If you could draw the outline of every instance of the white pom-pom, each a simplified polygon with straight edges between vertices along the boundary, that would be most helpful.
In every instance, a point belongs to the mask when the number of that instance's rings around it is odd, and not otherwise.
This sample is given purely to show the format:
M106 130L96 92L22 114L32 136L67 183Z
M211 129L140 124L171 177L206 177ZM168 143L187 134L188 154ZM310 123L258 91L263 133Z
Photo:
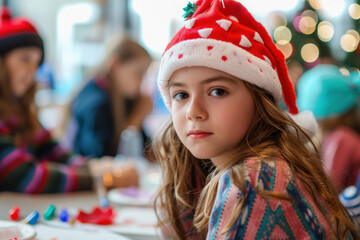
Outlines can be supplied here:
M318 129L318 125L316 120L312 112L310 111L305 111L295 115L289 114L288 115L301 127L303 131L309 135L311 137L315 136L315 133L316 135ZM304 142L308 141L307 140L305 136L300 136L301 140ZM296 135L296 133L295 129L291 127L290 131L294 134Z

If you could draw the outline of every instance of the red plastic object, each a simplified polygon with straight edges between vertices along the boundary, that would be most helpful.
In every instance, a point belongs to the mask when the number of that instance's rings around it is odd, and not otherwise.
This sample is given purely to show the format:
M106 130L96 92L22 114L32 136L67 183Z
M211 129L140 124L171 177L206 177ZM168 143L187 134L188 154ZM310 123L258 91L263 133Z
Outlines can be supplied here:
M20 215L20 208L17 206L12 206L14 207L10 209L9 214L9 218L13 221L17 221L19 219Z
M88 213L84 212L80 209L76 219L79 221L83 223L87 223L101 225L108 225L112 224L114 219L116 215L112 207L110 207L103 209L99 207L95 207L92 212Z

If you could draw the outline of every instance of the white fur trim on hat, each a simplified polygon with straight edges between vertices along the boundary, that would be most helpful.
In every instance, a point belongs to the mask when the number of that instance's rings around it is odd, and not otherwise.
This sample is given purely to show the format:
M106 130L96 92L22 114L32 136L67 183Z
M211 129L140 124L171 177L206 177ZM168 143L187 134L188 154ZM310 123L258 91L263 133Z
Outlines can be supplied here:
M218 40L201 38L183 41L173 46L165 52L162 58L159 71L158 82L161 94L163 95L165 104L170 108L169 92L167 88L169 79L176 70L187 67L198 66L203 66L225 72L238 78L249 82L268 91L273 95L274 99L278 102L282 95L282 90L278 75L269 62L259 58L242 48L231 43Z
M309 135L311 137L315 136L315 135L317 132L318 128L318 124L312 112L310 111L306 111L295 114L297 115L288 114L295 122L295 123L301 127L303 131ZM304 142L306 142L308 140L304 137L306 136L300 136L300 139ZM293 134L296 135L295 129L293 128L290 129Z

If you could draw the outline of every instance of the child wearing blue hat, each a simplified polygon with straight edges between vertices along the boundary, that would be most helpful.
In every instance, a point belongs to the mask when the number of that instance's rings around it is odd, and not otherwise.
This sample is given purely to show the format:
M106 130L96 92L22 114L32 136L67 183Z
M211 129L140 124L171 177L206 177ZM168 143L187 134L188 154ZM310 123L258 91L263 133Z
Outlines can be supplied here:
M322 64L306 72L299 80L297 91L297 102L301 111L308 110L313 112L319 124L319 132L322 156L324 166L335 184L342 190L351 185L355 185L360 166L360 140L359 131L360 123L356 107L357 103L357 98L360 93L360 76L358 71L350 72L333 65Z

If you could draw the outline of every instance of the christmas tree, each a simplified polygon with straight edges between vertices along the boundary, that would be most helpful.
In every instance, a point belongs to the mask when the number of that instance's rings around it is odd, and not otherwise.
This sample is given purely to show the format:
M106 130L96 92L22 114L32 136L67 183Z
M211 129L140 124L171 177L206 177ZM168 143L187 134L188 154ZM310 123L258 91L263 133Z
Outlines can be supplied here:
M326 63L330 62L342 66L346 66L358 70L360 67L360 47L359 43L360 39L359 35L360 25L360 0L359 0L347 7L347 13L345 17L351 18L353 22L352 28L346 31L346 29L335 29L330 19L322 19L319 13L322 9L322 0L305 0L302 9L294 15L284 19L284 16L278 13L273 15L276 23L273 32L273 37L278 47L284 54L289 63L295 63L301 66L305 70L313 67L320 63ZM334 44L339 44L346 57L340 59L337 53L332 52L330 44L335 41L333 38L334 34L342 34L340 42Z

